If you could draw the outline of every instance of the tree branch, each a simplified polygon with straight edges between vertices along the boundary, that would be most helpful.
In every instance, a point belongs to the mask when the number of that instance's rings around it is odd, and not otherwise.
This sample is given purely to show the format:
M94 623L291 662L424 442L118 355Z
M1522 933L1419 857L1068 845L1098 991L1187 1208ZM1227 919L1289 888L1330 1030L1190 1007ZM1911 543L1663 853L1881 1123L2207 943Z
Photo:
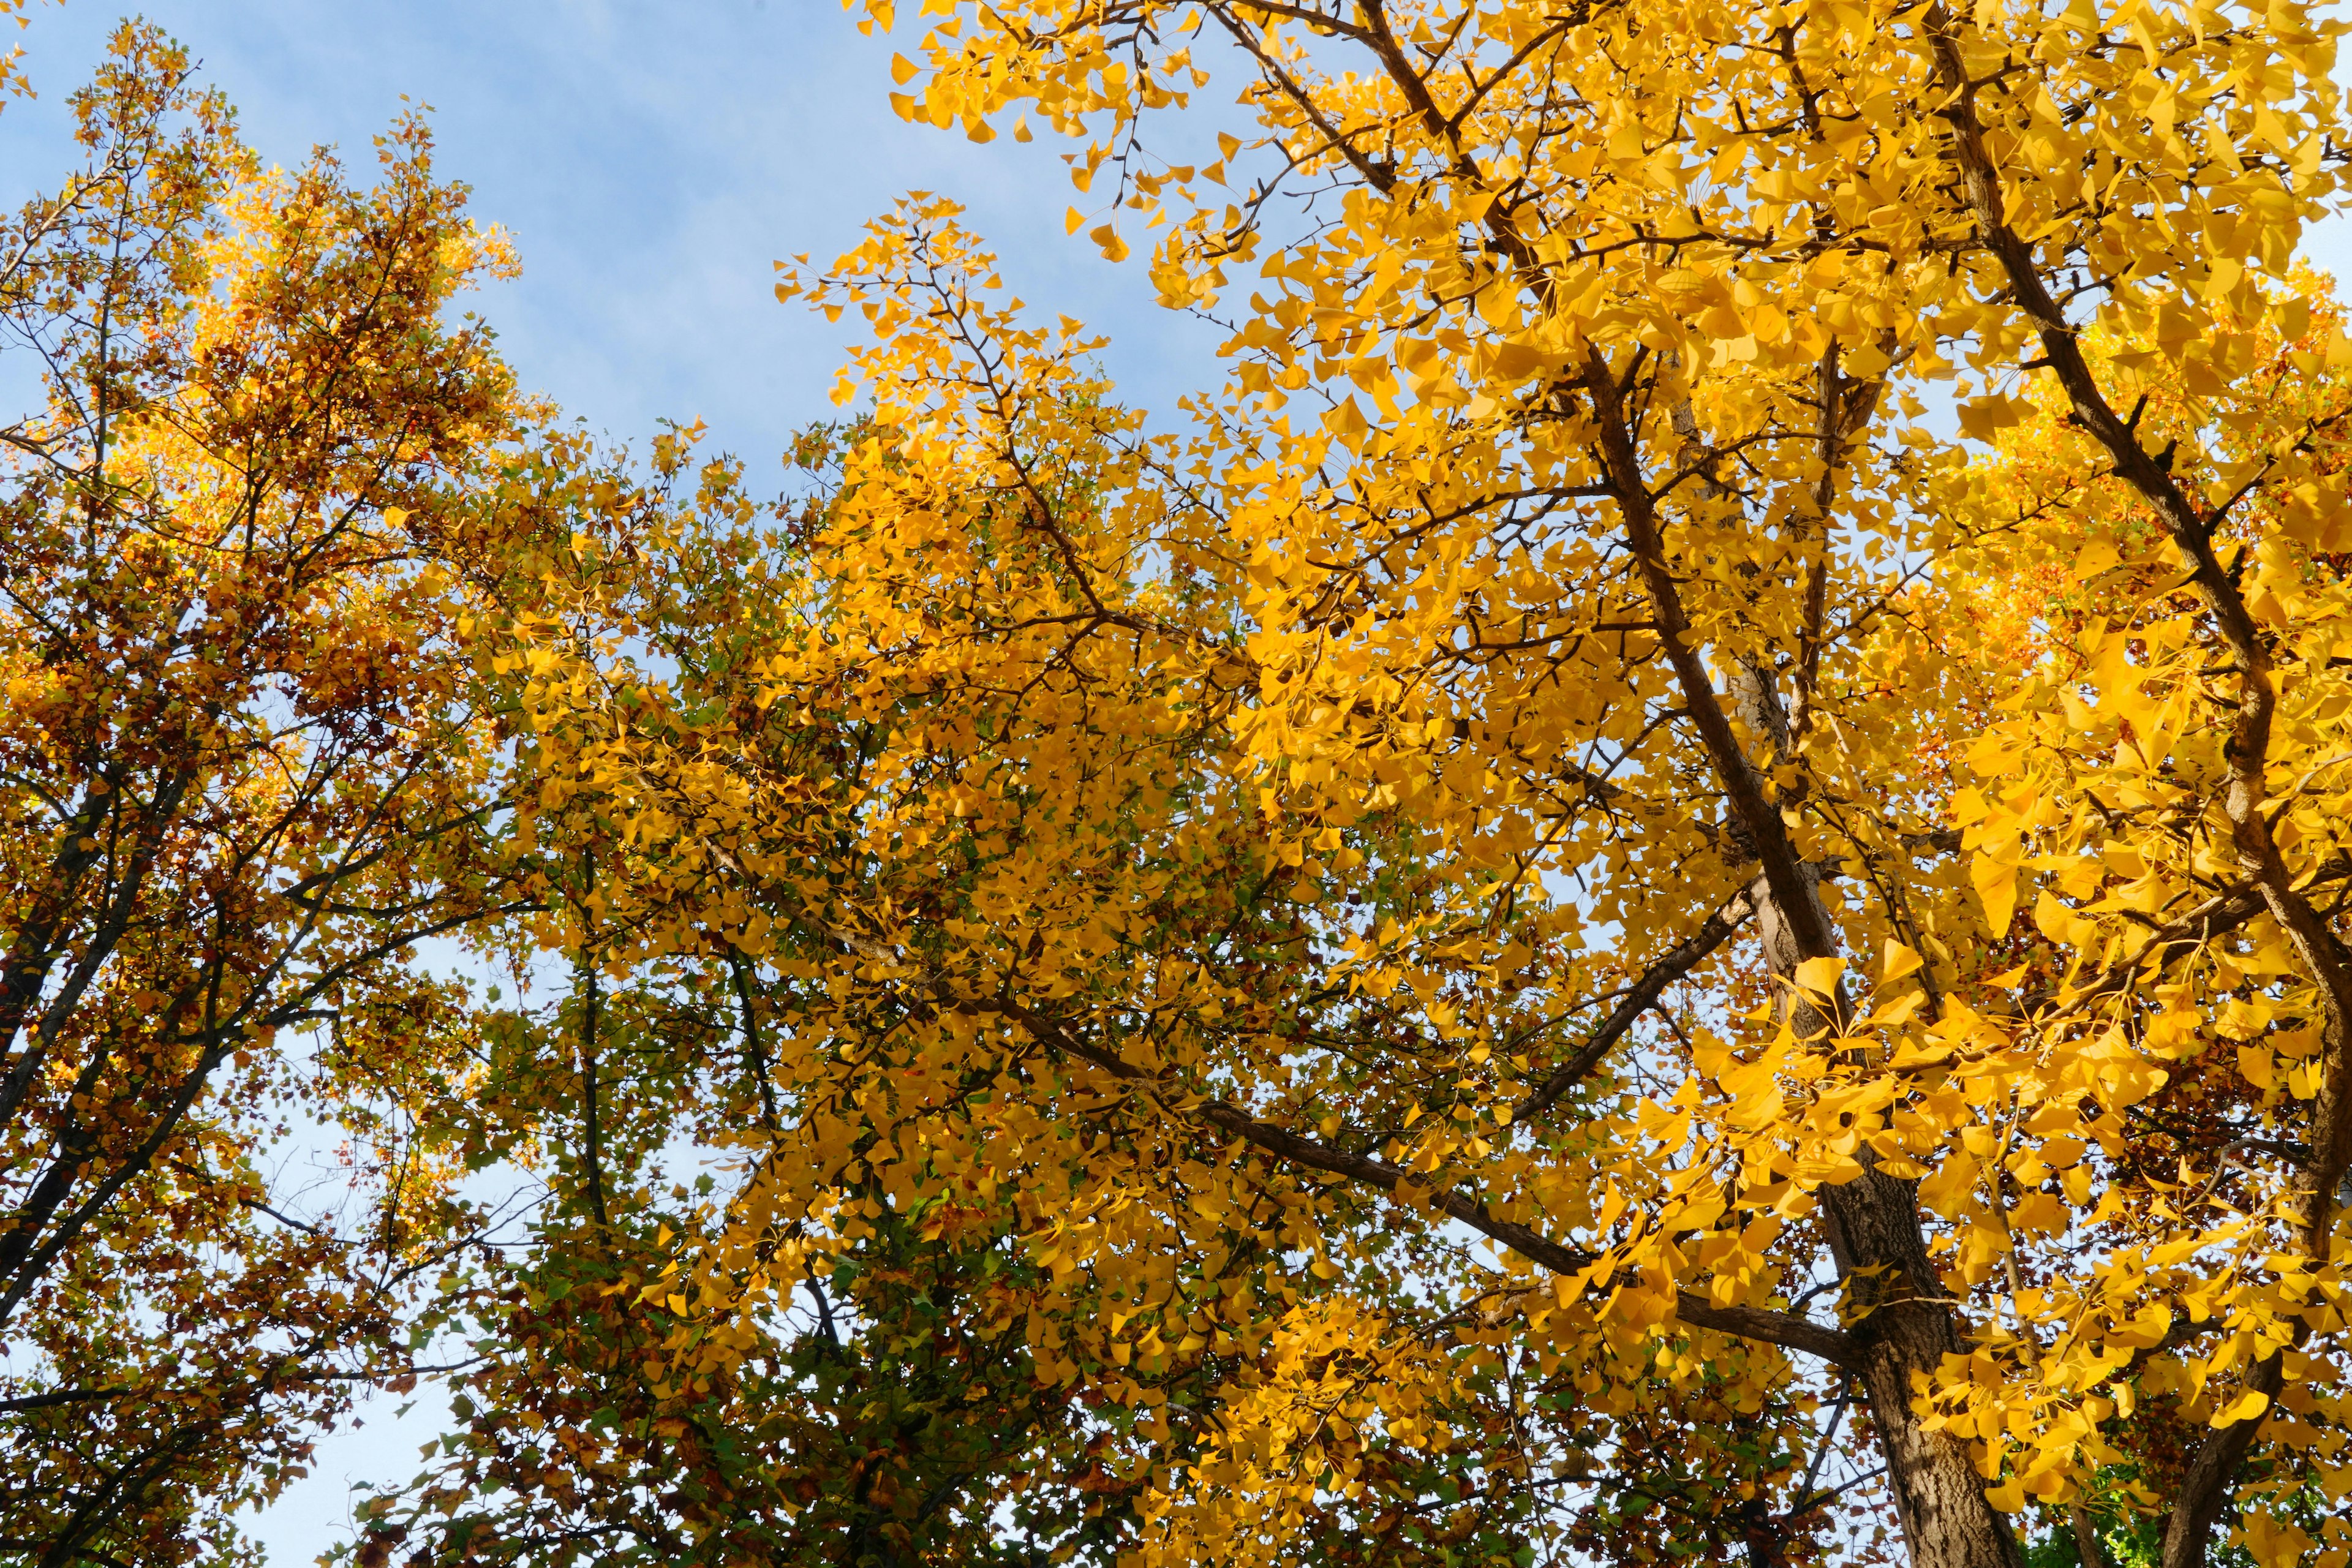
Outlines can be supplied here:
M1656 1002L1663 992L1714 952L1752 914L1752 904L1744 890L1709 916L1696 933L1654 960L1582 1048L1555 1070L1511 1112L1510 1124L1514 1126L1539 1116L1594 1069L1645 1010Z

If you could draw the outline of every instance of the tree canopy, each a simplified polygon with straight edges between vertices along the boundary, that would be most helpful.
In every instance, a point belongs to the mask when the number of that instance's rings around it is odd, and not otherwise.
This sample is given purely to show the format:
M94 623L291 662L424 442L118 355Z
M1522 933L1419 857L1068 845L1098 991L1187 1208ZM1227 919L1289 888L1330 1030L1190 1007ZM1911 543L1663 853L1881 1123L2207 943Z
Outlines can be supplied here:
M865 330L782 500L673 426L634 465L518 396L448 293L504 254L430 178L421 126L389 136L380 185L257 172L168 47L135 30L84 103L91 170L11 230L8 320L49 367L50 407L8 430L9 1040L5 1267L17 1271L5 1531L41 1562L164 1561L280 1477L309 1423L437 1343L454 1359L459 1429L366 1510L357 1563L1419 1564L2352 1561L2344 1202L2351 1169L2352 337L2298 237L2339 204L2347 145L2331 20L2299 4L1685 4L1679 0L927 0L894 69L901 114L974 136L1071 137L1072 227L1226 331L1224 381L1157 417L1121 405L1084 324L1023 306L950 199L910 195L832 266L784 262L778 292ZM353 1130L362 1226L288 1222L252 1167L289 1096ZM520 1000L432 968L416 944L447 932L532 983ZM499 1230L462 1176L524 1169L541 1201ZM1214 163L1171 162L1211 115Z

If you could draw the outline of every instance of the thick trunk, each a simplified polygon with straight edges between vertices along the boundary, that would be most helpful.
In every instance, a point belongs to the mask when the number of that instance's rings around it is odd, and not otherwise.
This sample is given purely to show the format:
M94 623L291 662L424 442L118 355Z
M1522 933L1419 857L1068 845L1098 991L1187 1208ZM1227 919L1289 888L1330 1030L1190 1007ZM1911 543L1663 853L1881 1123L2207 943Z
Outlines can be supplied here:
M1848 1290L1849 1335L1856 1349L1853 1362L1887 1468L1889 1483L1915 1568L2022 1568L2023 1553L2005 1517L1991 1506L1967 1445L1926 1428L1913 1406L1913 1374L1937 1375L1945 1357L1962 1351L1950 1301L1929 1256L1915 1186L1881 1172L1866 1143L1858 1152L1864 1168L1859 1178L1822 1191L1822 1213L1835 1266ZM1789 932L1760 878L1750 895L1764 901L1759 912L1766 955L1774 972L1786 977L1800 959ZM1790 1023L1801 1035L1832 1031L1835 1019L1800 1001Z
M1856 1151L1864 1168L1857 1179L1822 1191L1822 1214L1834 1263L1846 1286L1853 1363L1887 1467L1890 1487L1916 1568L2022 1568L2023 1553L2005 1517L1991 1506L1967 1445L1925 1427L1913 1405L1914 1374L1937 1375L1945 1357L1962 1352L1951 1302L1929 1256L1914 1184L1882 1173L1868 1144ZM1763 877L1750 886L1764 955L1772 972L1786 982L1807 954L1799 933L1809 929L1833 930L1811 866L1804 867L1799 894L1810 906L1791 920ZM1751 734L1783 756L1791 751L1790 722L1769 668L1745 662L1734 671L1730 692L1736 710ZM1834 1037L1849 1011L1842 994L1822 1009L1791 986L1790 1025L1801 1037Z
M1850 1308L1862 1314L1850 1329L1859 1352L1856 1370L1887 1466L1888 1480L1916 1568L2021 1568L2024 1557L2006 1518L1991 1506L1966 1445L1924 1426L1913 1406L1914 1373L1937 1374L1945 1356L1961 1351L1950 1308L1928 1258L1915 1194L1909 1184L1868 1168L1859 1179L1823 1192L1823 1207L1840 1274L1851 1283Z
M2161 1545L2161 1568L2203 1568L2216 1529L2231 1501L2236 1476L2262 1426L2259 1416L2221 1428L2200 1445L2180 1483ZM2275 1353L2255 1366L2247 1386L2274 1397L2284 1385L2283 1364Z

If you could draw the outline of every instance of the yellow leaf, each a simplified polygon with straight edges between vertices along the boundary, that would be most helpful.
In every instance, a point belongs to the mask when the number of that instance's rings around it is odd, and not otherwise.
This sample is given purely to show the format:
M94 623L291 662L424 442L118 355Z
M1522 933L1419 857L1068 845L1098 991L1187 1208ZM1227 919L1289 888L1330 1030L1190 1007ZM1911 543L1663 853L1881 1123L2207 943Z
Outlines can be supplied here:
M1990 442L2003 430L2021 422L2032 412L2030 404L2005 395L1994 394L1960 403L1958 409L1959 424L1964 434L1979 441Z
M1980 852L1970 859L1970 880L1984 908L1989 930L1996 937L2005 934L2011 926L2017 902L2016 871L2012 860Z
M2071 572L2076 581L2087 583L2115 566L2121 557L2112 542L2103 539L2095 539L2084 544L2077 554Z
M1835 994L1844 967L1843 959L1835 957L1817 957L1802 961L1796 968L1793 980L1799 988L1819 998L1828 998Z
M1115 262L1123 261L1129 253L1128 245L1118 235L1114 225L1108 223L1088 231L1088 237L1097 244L1106 258Z
M2314 1562L2318 1543L2310 1534L2292 1523L2279 1520L2263 1510L2249 1510L2244 1516L2242 1529L2243 1542L2248 1552L2262 1568L2294 1568Z
M2219 1428L2258 1418L2268 1409L2271 1403L2270 1396L2257 1390L2246 1390L2234 1401L2212 1416L2210 1426Z

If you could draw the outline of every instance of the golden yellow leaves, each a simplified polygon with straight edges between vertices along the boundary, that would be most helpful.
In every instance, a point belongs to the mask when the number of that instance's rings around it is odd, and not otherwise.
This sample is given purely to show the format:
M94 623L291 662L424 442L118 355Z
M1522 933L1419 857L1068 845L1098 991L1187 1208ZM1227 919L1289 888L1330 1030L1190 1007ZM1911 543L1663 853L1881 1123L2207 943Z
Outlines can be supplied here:
M22 46L14 46L0 57L0 98L24 92L26 89L20 62L25 55ZM28 26L30 18L25 14L28 0L0 0L0 19L14 18L20 30Z
M1380 1426L1415 1455L1450 1450L1465 1426L1408 1400L1444 1336L1381 1259L1443 1213L1522 1249L1520 1261L1415 1255L1458 1292L1456 1319L1653 1413L1719 1375L1751 1410L1824 1384L1737 1332L1836 1360L1924 1301L1949 1346L1912 1369L2001 1509L2067 1499L2094 1468L2133 1460L2132 1399L2212 1432L2244 1426L2249 1371L2300 1331L2309 1275L2272 1260L2301 1131L2326 1088L2312 988L2247 879L2231 665L2181 574L2191 532L2217 542L2281 679L2260 786L2294 887L2338 886L2344 726L2340 335L2316 286L2280 276L2332 175L2310 156L2328 108L2307 16L2177 8L1603 7L1574 25L1537 5L1212 10L1239 45L1255 125L1204 172L1141 151L1147 111L1193 79L1169 5L926 5L930 30L893 64L901 113L974 133L1024 110L1081 138L1066 226L1118 255L1124 212L1172 216L1152 280L1172 302L1237 293L1229 386L1183 438L1152 442L1082 366L1083 331L1030 321L948 202L915 196L824 276L791 268L780 289L869 330L836 394L873 411L840 452L772 619L747 610L748 701L715 675L689 695L575 658L519 665L550 718L548 813L600 794L633 860L596 919L763 958L797 987L788 1064L807 1107L772 1146L795 1201L859 1244L943 1194L1008 1205L1034 1295L1007 1316L1053 1388L1092 1387L1171 1433L1164 1380L1227 1373L1199 1467L1143 1494L1161 1559L1261 1557L1366 1474L1354 1436ZM1866 1206L1916 1250L1823 1262L1822 1212ZM1957 444L1923 415L1929 383L1967 363ZM1262 216L1298 179L1330 184L1295 231ZM629 722L597 728L598 683L632 694ZM2158 513L2150 466L2202 511ZM2043 376L2059 350L2087 353L2086 383Z
M2261 1568L2291 1568L2295 1565L2324 1561L2318 1551L2319 1542L2294 1523L2280 1520L2267 1511L2250 1512L2242 1528L2242 1544ZM2339 1557L2343 1551L2340 1544L2329 1556ZM2330 1536L2338 1535L2338 1531L2330 1530Z

